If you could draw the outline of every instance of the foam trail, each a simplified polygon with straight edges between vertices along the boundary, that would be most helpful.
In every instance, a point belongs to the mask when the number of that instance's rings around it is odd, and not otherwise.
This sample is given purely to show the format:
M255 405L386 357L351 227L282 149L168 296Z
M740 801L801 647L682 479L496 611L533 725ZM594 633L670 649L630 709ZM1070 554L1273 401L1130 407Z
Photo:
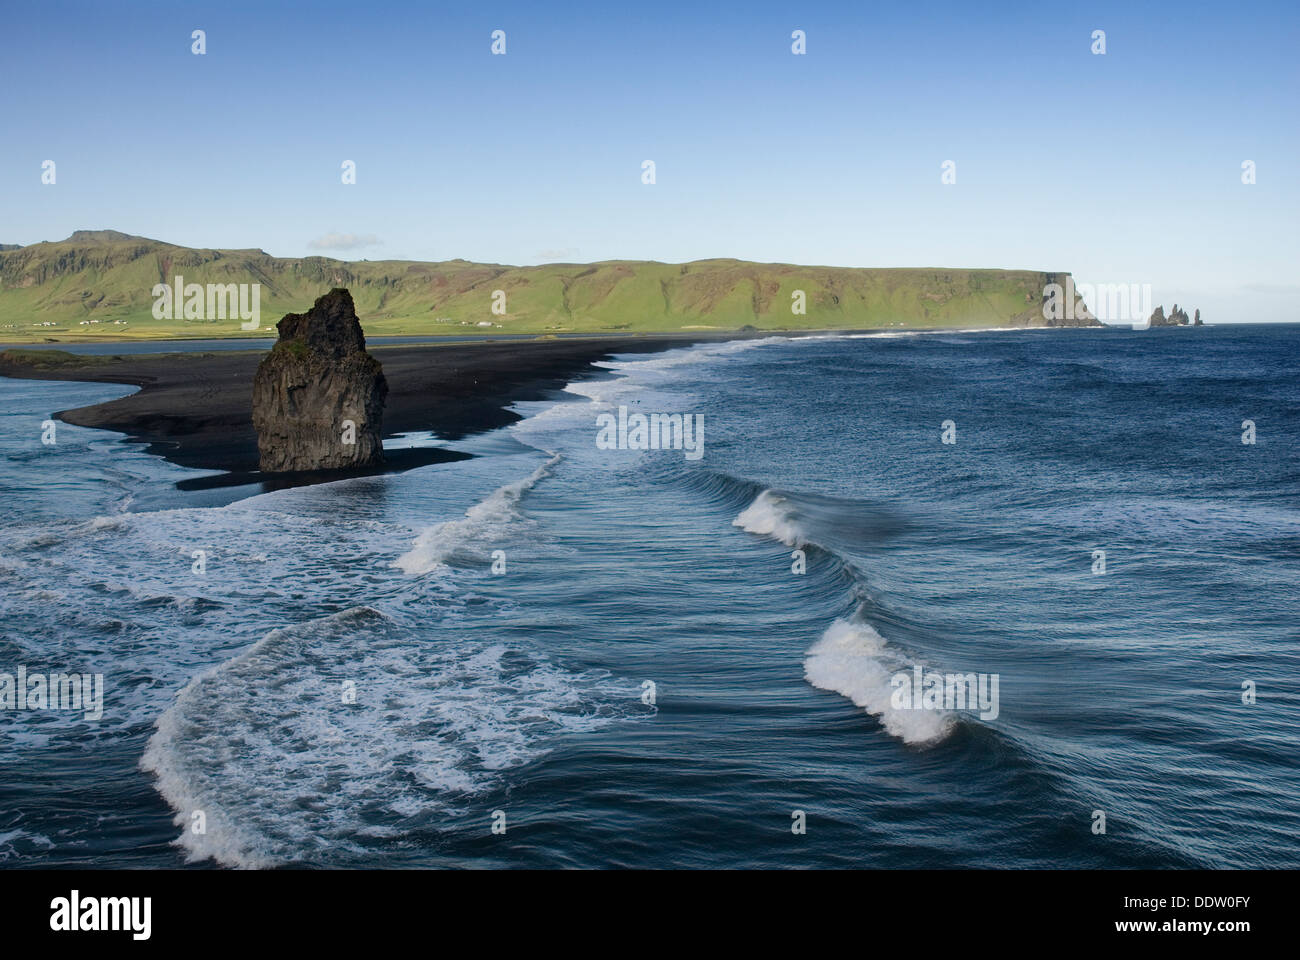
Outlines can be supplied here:
M521 519L517 506L524 494L550 473L554 465L563 458L556 454L527 477L499 488L481 502L470 507L463 518L442 522L426 529L418 537L410 550L396 559L393 565L409 575L416 575L446 571L449 561L456 557L473 557L471 545L486 542L497 542L507 535L508 527Z
M0 831L0 863L8 860L21 861L24 855L18 850L21 846L37 848L41 850L49 850L54 848L55 844L46 836L36 833L29 833L21 829L14 829L7 831Z
M879 718L886 732L910 744L919 745L935 743L945 738L956 727L952 713L936 710L895 708L891 702L891 677L901 670L910 669L911 664L890 648L886 641L876 630L864 623L837 619L827 629L820 640L809 649L805 662L805 679L815 687L841 694L870 714Z
M610 723L654 714L639 702L637 685L599 670L573 671L529 652L467 634L445 643L427 642L380 611L359 607L271 632L238 655L194 677L159 718L140 765L156 776L156 788L172 809L180 834L175 841L191 860L209 859L240 868L264 868L297 861L325 867L371 862L393 840L441 829L474 797L498 788L506 773L546 754L560 736L597 730ZM194 812L203 811L205 831L194 831ZM342 695L345 680L354 683L351 701Z
M273 666L275 653L295 631L291 630L274 630L234 658L198 674L179 693L174 703L160 715L140 762L141 769L156 776L156 789L176 812L173 822L183 830L176 843L185 848L190 862L210 858L227 865L257 869L271 867L280 862L248 818L240 816L223 805L211 780L232 758L230 744L238 743L245 756L263 753L253 747L250 736L252 710L240 709L245 730L230 724L231 717L219 717L213 726L203 714L213 711L210 687L229 684L217 702L247 699L247 690L237 691L228 678L242 679L249 674L256 674L264 663ZM372 608L352 608L325 620L330 626L348 628L386 619ZM194 831L191 820L194 811L202 812L204 830ZM212 746L214 732L228 745L224 748ZM202 751L203 763L195 764L189 755ZM238 691L243 697L228 696Z

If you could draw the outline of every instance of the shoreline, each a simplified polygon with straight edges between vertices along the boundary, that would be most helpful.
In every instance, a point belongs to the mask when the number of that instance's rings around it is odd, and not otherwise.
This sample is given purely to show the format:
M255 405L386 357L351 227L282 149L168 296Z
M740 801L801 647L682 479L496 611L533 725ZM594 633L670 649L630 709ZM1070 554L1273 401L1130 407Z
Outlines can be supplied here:
M675 330L628 332L560 332L543 335L533 333L377 334L366 336L368 350L399 346L452 346L589 341L646 342L667 339L684 339L697 342L779 337L793 338L884 333L955 333L1073 329L1132 329L1129 322L1100 322L1093 324L1022 324L970 327L959 325L928 327L905 325L893 326L803 328L721 328L705 326ZM257 341L274 342L278 336L273 327L270 332L260 332L253 337L237 334L119 338L72 335L61 339L0 340L0 350L59 350L69 346L116 346L130 347L146 344L185 344L215 342L226 344L249 343L248 351L263 351ZM1202 323L1207 326L1269 325L1261 323Z
M178 466L219 472L219 476L184 481L179 488L192 489L260 483L272 488L404 470L430 463L463 459L470 455L438 447L386 450L384 466L369 469L288 474L259 473L257 439L252 419L252 382L265 350L195 353L140 353L115 356L89 356L82 362L47 364L0 359L0 375L16 379L112 383L141 388L134 393L98 404L54 412L54 418L73 425L114 431ZM389 389L383 420L383 438L428 431L449 443L521 420L508 407L518 401L543 399L593 368L593 364L619 354L660 352L699 343L740 339L705 335L642 337L374 346L370 351L383 365Z
M466 458L470 455L438 446L386 450L384 465L358 470L263 474L258 469L257 437L252 420L252 381L265 349L190 352L145 352L118 354L71 353L72 361L17 361L0 355L0 376L19 379L123 384L140 388L134 393L98 404L54 412L53 417L69 424L125 434L125 442L144 444L147 452L182 467L215 472L215 476L189 479L176 484L183 491L262 483L267 490L398 471ZM369 343L369 350L382 364L390 388L384 412L383 438L426 431L449 443L514 423L521 418L507 408L517 401L543 399L593 369L593 364L619 354L654 353L699 344L774 337L803 338L1074 329L1045 327L991 328L882 328L793 331L698 331L686 334L568 337L542 340L511 338L397 344ZM53 345L9 348L36 353L61 351Z

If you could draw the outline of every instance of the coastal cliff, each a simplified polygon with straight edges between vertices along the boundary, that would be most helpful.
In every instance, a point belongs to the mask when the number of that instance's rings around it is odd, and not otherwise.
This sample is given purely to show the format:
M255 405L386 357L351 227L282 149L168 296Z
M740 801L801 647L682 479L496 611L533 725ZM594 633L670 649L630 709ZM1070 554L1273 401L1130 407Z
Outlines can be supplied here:
M201 288L257 286L261 313L277 316L299 308L327 288L347 288L365 316L368 335L626 334L847 329L920 329L1096 325L1087 310L1074 307L1058 318L1045 316L1047 286L1068 284L1068 272L1033 270L839 267L715 259L678 263L622 260L521 266L453 260L437 262L275 257L261 250L191 248L111 231L78 231L65 240L0 251L0 340L24 342L79 338L114 340L144 337L264 337L271 331L249 316L205 309L154 313L153 285L175 286L178 278Z
M253 385L253 420L257 432L260 470L269 473L369 467L383 462L382 417L388 386L380 363L366 352L365 339L348 289L336 288L318 299L307 314L287 314L277 324L279 339L257 368Z

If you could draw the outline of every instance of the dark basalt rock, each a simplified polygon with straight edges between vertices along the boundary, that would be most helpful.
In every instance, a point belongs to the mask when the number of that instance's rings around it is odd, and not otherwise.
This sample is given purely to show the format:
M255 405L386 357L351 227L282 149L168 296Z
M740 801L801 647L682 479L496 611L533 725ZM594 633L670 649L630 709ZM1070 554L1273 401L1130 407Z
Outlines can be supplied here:
M278 324L279 339L257 368L253 389L253 420L257 431L261 471L271 473L361 468L383 463L382 416L388 389L380 363L366 352L364 336L349 291L338 287L318 299L307 314L287 314Z
M1187 312L1175 303L1168 317L1165 316L1162 305L1157 306L1150 318L1149 326L1201 325L1199 308L1195 314L1195 321L1191 320Z

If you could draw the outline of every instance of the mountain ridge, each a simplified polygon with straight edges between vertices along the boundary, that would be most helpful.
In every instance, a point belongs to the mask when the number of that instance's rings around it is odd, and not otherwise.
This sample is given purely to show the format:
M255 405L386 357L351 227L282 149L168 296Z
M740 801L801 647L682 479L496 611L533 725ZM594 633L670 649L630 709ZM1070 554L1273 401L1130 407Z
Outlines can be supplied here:
M265 336L271 317L299 310L333 287L351 288L368 333L373 335L490 333L675 332L686 330L776 330L1096 325L1091 318L1053 324L1043 319L1043 291L1049 283L1072 283L1069 272L965 268L857 268L768 263L718 258L676 264L659 261L615 260L523 266L466 261L342 260L327 257L277 258L259 249L192 248L113 230L78 230L65 240L0 247L0 339ZM159 319L153 314L155 284L173 285L179 276L188 284L260 284L260 314L258 329L242 328L238 319L223 318Z

